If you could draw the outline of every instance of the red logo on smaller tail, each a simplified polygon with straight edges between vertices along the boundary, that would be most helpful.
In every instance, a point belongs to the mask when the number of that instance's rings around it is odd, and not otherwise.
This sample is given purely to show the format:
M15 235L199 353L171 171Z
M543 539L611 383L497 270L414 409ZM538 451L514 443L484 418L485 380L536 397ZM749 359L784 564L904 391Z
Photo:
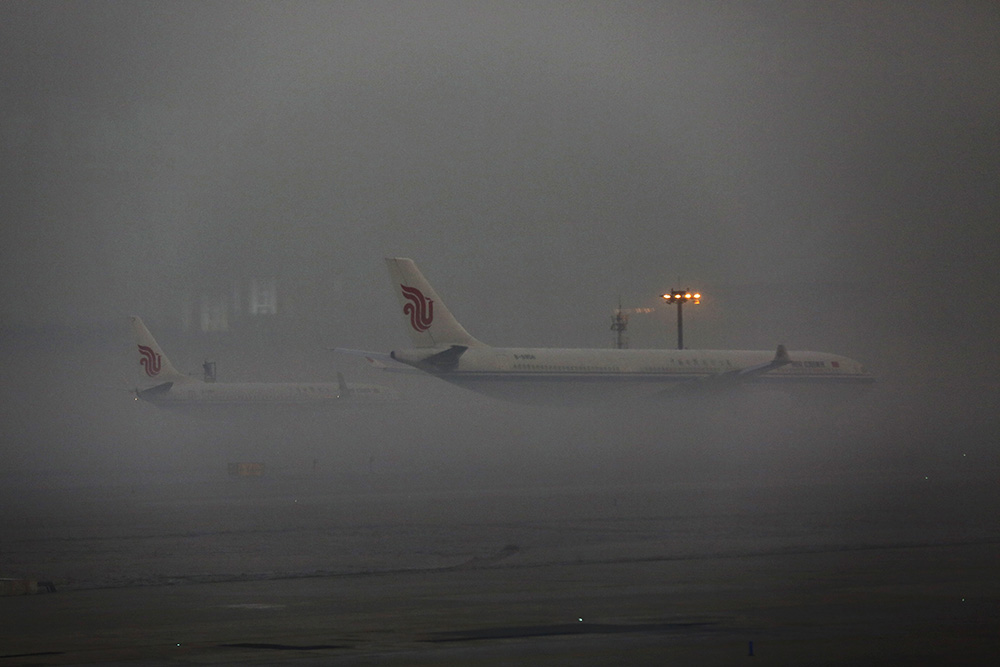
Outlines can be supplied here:
M410 322L413 329L419 332L424 332L428 330L433 321L433 300L425 297L419 289L404 285L400 285L404 298L409 302L403 305L403 312L410 317Z
M162 360L160 355L155 352L152 348L139 344L138 348L140 355L140 363L144 368L146 375L152 377L156 376L161 371Z

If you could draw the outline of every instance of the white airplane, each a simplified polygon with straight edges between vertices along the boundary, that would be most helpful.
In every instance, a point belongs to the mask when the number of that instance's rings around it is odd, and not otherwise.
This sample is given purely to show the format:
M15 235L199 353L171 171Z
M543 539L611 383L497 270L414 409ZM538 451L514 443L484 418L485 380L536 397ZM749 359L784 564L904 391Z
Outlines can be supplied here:
M386 258L392 284L400 303L413 348L395 350L388 354L339 349L380 361L396 361L475 392L522 402L572 402L581 398L632 398L640 396L666 396L752 384L763 384L786 387L846 385L855 387L875 382L858 361L837 355L817 352L796 352L791 356L783 345L778 345L776 352L733 350L502 348L486 345L469 334L454 317L411 259Z
M141 384L135 388L135 400L142 400L161 407L221 415L244 409L252 414L271 408L317 408L375 404L400 400L399 394L392 388L375 385L348 384L341 373L337 373L338 383L214 383L181 373L175 369L141 319L133 315L130 320L137 347L137 370Z

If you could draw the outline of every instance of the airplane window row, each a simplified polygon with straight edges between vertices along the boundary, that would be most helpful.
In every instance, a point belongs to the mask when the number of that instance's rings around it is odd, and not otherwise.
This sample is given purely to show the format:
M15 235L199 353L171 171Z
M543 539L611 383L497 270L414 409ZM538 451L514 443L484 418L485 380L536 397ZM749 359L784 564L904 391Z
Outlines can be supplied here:
M541 364L514 364L512 369L519 370L546 371L567 372L590 372L597 373L620 372L620 369L616 367L608 367L581 365L569 365L565 366Z
M724 359L672 359L670 361L672 366L648 366L643 368L643 372L670 372L675 367L681 366L686 367L728 368L732 367L732 360Z

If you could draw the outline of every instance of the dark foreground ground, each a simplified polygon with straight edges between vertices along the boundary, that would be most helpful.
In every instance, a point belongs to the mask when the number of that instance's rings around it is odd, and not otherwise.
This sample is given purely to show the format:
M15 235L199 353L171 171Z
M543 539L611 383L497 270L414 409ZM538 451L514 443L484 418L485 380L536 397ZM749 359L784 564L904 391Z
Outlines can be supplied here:
M83 483L6 485L0 557L0 575L52 580L58 592L0 599L0 665L144 663L148 664L640 664L995 664L1000 651L1000 507L995 482L871 477L761 486L736 481L593 489L565 488L404 492L355 484L342 489L319 475L283 473L256 479L154 477L112 487Z

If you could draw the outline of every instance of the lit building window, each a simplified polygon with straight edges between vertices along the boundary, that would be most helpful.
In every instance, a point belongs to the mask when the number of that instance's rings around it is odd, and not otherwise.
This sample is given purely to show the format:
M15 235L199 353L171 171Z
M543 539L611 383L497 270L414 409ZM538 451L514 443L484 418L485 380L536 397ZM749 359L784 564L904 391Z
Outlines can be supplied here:
M273 279L255 279L251 281L250 290L250 298L249 311L251 315L273 315L277 314L277 296L276 281Z
M226 304L224 298L203 296L201 300L200 319L201 329L203 332L228 331L228 320Z

